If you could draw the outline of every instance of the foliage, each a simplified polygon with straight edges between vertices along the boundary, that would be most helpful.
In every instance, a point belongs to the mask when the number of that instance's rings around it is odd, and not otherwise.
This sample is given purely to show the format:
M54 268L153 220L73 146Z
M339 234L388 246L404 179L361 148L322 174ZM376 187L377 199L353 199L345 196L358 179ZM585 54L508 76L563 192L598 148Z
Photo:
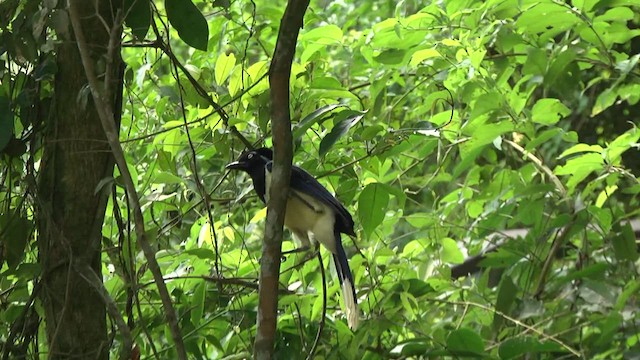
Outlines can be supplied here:
M329 275L327 313L323 313L321 270L316 260L303 262L304 254L284 258L277 358L297 358L310 352L323 315L327 323L318 341L316 355L322 358L416 358L446 356L500 358L624 358L638 353L637 245L630 221L638 216L640 70L640 7L633 1L572 1L461 0L442 2L349 2L313 1L299 40L291 81L295 162L317 176L357 218L358 240L343 239L350 256L362 312L362 328L352 334L340 309L337 281ZM126 63L121 139L141 199L147 228L158 250L157 257L178 310L187 348L194 359L250 355L258 300L255 291L265 213L244 177L227 177L223 167L244 148L237 132L252 142L270 144L267 71L284 7L267 1L242 2L129 1L122 55ZM37 318L43 315L35 297L40 276L33 207L39 198L35 186L42 146L39 136L52 89L57 24L65 21L65 11L49 2L13 0L0 3L0 145L3 167L0 173L0 323L0 341L5 355L19 344L33 357L48 350ZM172 358L172 344L156 292L133 233L125 194L117 175L104 226L103 276L106 288L127 318L141 352L157 358ZM493 245L500 245L481 261L481 271L466 277L451 276L464 261ZM112 352L116 354L120 339L116 333ZM285 241L284 250L296 247ZM322 251L324 265L330 257Z

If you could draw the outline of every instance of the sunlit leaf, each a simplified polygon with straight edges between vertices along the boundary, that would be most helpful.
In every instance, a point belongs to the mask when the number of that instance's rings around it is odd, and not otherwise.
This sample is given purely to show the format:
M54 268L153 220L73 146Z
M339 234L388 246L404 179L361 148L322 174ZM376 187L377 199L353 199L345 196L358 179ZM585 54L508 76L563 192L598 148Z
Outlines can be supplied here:
M561 118L565 117L571 113L570 109L568 108L557 99L545 98L537 101L532 110L532 121L541 124L545 125L549 125L557 123Z
M229 76L235 65L236 59L234 53L222 54L216 59L215 72L215 80L218 85L223 84Z
M381 224L385 217L389 200L389 195L386 189L381 184L373 183L366 186L360 194L358 202L358 213L361 224L367 236L370 236L377 226Z

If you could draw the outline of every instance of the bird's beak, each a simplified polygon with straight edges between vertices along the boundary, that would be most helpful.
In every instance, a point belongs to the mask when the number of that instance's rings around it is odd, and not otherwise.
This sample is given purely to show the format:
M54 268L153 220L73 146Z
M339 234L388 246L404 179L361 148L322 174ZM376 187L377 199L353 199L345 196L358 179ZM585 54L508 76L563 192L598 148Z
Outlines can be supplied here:
M225 166L225 169L234 170L246 170L246 164L242 162L238 161L235 161L230 163Z

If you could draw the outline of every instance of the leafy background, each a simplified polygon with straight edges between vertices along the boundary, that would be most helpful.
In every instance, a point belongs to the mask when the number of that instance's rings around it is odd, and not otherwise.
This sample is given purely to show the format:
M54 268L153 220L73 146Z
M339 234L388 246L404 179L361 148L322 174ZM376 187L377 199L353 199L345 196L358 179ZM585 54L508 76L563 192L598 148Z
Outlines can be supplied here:
M327 314L323 314L322 279L318 262L302 255L283 258L281 281L284 292L279 301L277 358L297 358L310 352L323 316L327 320L314 354L319 358L416 358L446 356L488 358L632 358L639 355L637 237L639 180L640 6L633 0L535 1L496 0L488 1L461 0L442 2L398 2L312 1L300 36L290 84L296 164L315 174L355 215L358 239L343 239L350 257L361 308L361 328L352 334L340 309L339 285L329 274ZM228 176L223 167L245 148L238 134L253 143L270 145L268 68L285 5L266 1L128 1L122 55L126 65L120 136L142 205L145 222L178 314L188 352L192 358L249 358L256 324L256 285L265 213L244 176ZM7 1L0 4L2 40L0 48L0 146L3 166L0 172L0 307L0 342L7 357L9 344L22 344L33 357L47 352L40 305L32 297L40 277L34 222L35 184L43 145L38 140L38 120L29 113L31 103L51 98L56 25L65 21L64 12L50 2ZM173 346L153 281L136 241L124 191L116 171L114 190L106 212L102 261L104 285L132 325L134 338L144 357L173 358ZM478 269L467 275L469 261L482 254ZM111 352L116 355L120 339L115 331ZM328 252L322 251L324 265L329 264ZM88 93L78 95L78 101L87 101ZM37 317L25 317L29 308ZM284 250L296 247L285 241Z

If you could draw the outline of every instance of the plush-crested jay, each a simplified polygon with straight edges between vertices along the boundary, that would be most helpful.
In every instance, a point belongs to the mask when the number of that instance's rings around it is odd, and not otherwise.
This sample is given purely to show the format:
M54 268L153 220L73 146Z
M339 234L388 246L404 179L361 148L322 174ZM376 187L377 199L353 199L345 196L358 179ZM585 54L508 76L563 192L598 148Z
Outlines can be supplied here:
M351 215L337 199L311 175L304 170L296 166L292 166L291 173L289 197L287 201L284 224L294 235L304 248L309 248L312 240L323 244L333 255L338 277L341 284L347 319L350 328L356 330L358 323L358 310L353 278L341 240L341 233L355 236L353 219ZM273 154L271 149L265 148L254 149L243 153L238 160L228 164L225 168L245 171L251 176L255 192L265 205L268 201L271 176Z

